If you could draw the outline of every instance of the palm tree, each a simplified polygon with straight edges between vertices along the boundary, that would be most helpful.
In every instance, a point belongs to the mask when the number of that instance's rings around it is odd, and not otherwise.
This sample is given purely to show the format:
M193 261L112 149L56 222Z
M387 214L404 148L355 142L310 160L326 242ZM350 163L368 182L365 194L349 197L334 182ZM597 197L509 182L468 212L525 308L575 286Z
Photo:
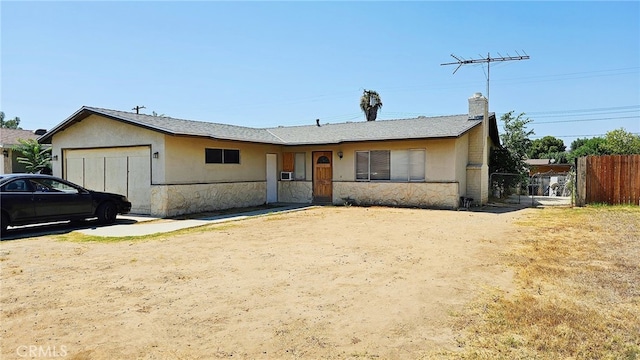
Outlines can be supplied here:
M363 94L360 100L360 108L364 113L367 121L375 121L376 119L378 110L383 106L381 99L379 95L376 91L370 90L364 90Z
M18 162L25 165L25 170L29 173L36 173L49 168L51 159L51 150L49 147L45 147L34 139L18 139L19 144L14 146L13 150L23 155L23 156L16 158Z

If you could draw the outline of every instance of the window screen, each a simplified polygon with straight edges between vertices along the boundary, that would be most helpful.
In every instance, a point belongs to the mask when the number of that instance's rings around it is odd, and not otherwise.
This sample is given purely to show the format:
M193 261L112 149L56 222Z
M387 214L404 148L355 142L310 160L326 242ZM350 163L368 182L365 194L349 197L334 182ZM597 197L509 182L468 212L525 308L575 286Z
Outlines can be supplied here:
M240 151L236 149L211 149L207 148L209 149L205 149L205 163L220 164L240 164Z
M390 151L386 150L370 151L370 180L390 180Z
M227 164L239 164L240 162L240 152L239 150L231 149L224 149L223 152L223 162Z
M394 150L356 151L356 180L377 180L408 181L425 181L425 149L413 149L411 150Z
M356 180L369 180L369 151L356 151Z
M305 153L301 152L303 153L295 153L294 174L294 179L297 180L305 180L306 178L306 173L305 168L306 170L305 159Z

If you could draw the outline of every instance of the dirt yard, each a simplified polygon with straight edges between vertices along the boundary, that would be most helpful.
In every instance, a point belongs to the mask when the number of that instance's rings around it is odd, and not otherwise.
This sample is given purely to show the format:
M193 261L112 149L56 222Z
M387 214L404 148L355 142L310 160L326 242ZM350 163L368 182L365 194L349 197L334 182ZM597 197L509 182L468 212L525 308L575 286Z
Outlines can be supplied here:
M0 242L1 287L0 302L1 359L52 357L71 359L109 359L310 358L430 358L443 351L458 351L452 316L487 289L513 291L513 274L502 259L515 227L513 221L532 209L501 213L382 208L326 207L285 214L265 216L146 239L95 242L60 240L59 235Z

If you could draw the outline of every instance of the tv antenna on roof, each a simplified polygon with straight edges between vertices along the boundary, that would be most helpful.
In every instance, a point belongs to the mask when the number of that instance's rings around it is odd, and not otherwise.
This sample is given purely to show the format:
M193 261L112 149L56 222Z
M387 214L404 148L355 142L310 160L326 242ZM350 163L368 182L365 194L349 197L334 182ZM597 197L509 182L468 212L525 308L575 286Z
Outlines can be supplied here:
M456 69L453 72L454 75L462 65L482 63L487 63L487 83L486 96L488 100L489 98L490 67L490 62L499 62L519 60L527 60L531 58L523 51L524 55L520 55L516 50L517 56L503 56L498 52L499 57L491 57L489 52L486 57L481 57L477 59L470 59L468 60L451 54L451 58L452 57L457 60L456 62L446 63L440 65L458 65Z
M136 106L133 108L131 109L136 111L136 114L139 114L139 110L143 109L146 107L144 106Z

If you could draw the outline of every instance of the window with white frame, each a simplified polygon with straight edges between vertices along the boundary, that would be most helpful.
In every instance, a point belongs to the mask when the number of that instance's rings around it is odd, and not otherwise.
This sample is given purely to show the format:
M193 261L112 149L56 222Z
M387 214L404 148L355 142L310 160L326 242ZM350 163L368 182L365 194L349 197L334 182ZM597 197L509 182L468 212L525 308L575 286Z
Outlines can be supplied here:
M408 150L386 150L356 151L356 180L362 181L377 180L389 180L398 182L417 181L425 181L425 161L426 157L424 149L410 149Z
M305 180L306 178L306 167L305 160L306 154L303 152L298 152L300 153L295 153L294 162L294 179L297 180Z

